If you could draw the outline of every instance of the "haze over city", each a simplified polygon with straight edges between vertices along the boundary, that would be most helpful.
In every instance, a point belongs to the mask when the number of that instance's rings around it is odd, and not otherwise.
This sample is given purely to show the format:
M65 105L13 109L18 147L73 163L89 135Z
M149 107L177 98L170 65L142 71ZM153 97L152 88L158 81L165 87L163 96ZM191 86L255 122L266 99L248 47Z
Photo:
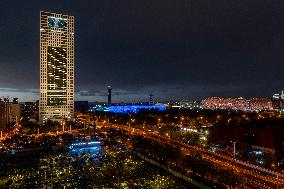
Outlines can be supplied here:
M19 97L21 101L34 101L39 99L39 11L44 10L74 15L76 20L75 31L75 88L77 100L106 101L106 86L111 85L113 89L113 102L134 102L147 100L150 93L154 94L156 100L200 99L212 96L231 97L271 97L273 93L278 92L283 88L283 32L284 28L283 19L284 14L283 1L247 1L243 0L239 1L228 0L224 1L180 1L176 2L167 0L141 1L136 2L129 0L120 2L108 0L102 1L85 0L84 3L73 0L67 1L45 1L44 3L34 0L25 1L4 0L0 1L0 66L0 88L1 96Z

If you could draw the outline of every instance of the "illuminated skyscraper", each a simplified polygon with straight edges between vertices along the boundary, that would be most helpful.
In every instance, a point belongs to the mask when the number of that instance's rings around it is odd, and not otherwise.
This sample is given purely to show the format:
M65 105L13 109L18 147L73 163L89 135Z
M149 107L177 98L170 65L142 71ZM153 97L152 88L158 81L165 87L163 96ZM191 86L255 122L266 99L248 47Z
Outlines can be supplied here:
M40 124L49 119L55 121L61 121L64 119L73 119L74 110L74 17L66 15L40 11L40 95L39 116Z

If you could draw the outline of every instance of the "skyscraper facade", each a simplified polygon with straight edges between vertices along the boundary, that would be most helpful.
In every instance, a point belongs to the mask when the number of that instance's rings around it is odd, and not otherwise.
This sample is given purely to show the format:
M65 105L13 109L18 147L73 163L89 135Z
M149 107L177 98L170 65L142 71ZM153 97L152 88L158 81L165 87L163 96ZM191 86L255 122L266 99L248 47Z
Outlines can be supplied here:
M74 17L72 16L41 11L40 14L40 95L39 116L39 120L41 124L47 120L58 121L60 122L66 119L69 120L73 119L74 115Z

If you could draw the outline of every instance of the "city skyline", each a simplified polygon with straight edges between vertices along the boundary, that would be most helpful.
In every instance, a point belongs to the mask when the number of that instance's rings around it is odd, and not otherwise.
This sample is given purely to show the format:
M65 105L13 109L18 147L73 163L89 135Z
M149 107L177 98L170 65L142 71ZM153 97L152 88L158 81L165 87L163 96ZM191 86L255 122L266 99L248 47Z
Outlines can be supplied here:
M199 99L212 96L231 97L245 96L271 97L273 93L280 92L284 82L281 71L283 67L283 40L282 33L284 25L282 20L283 12L280 8L284 2L278 1L270 5L268 1L241 1L237 2L231 1L213 3L209 1L196 2L192 1L181 1L177 3L166 1L136 2L138 3L109 1L101 2L85 1L89 6L81 6L75 1L70 1L67 6L64 1L40 3L33 1L29 3L3 0L1 4L0 20L2 24L0 32L1 67L0 72L0 96L19 97L20 101L34 101L39 99L39 54L39 46L35 45L39 43L38 18L40 10L74 15L78 21L78 25L74 31L81 34L75 37L80 45L75 46L76 68L75 78L76 82L75 91L77 100L102 101L107 101L107 86L111 85L113 89L113 102L122 102L147 101L150 93L154 93L154 99L163 100Z
M0 8L0 188L180 188L185 188L284 189L284 79L283 75L284 63L284 0L256 0L179 0L115 1L73 0L39 1L1 0Z

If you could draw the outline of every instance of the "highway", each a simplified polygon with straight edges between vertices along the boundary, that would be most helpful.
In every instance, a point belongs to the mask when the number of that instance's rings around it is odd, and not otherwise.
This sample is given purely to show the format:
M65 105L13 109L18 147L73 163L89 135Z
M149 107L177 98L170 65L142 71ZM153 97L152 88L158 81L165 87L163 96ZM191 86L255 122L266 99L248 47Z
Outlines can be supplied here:
M104 127L114 128L125 131L133 135L138 135L155 140L156 140L182 148L184 153L191 154L192 152L201 154L203 158L210 161L219 167L234 170L236 174L242 175L244 179L245 177L246 184L254 188L271 189L276 188L281 189L279 188L284 188L284 175L281 173L255 166L239 160L237 160L223 154L219 154L213 153L208 150L204 148L186 144L173 140L168 137L164 137L156 133L146 131L141 129L131 128L127 126L114 124L113 125L109 124L103 124Z

